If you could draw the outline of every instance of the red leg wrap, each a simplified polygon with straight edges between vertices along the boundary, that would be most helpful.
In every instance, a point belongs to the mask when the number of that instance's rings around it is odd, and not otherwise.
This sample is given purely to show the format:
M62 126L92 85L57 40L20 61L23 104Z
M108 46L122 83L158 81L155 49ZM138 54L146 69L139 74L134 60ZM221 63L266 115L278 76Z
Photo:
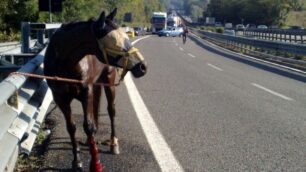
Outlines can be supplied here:
M100 162L99 158L98 149L97 145L96 145L93 137L88 137L88 141L90 148L91 158L92 156L90 167L91 172L102 172L102 164Z

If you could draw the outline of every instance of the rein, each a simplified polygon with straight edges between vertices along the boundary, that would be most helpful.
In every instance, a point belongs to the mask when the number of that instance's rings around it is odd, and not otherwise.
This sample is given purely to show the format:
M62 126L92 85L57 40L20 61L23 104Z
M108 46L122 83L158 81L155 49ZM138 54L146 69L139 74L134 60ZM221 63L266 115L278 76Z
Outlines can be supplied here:
M60 77L56 76L49 76L36 74L23 72L13 72L8 76L15 75L21 75L34 78L44 79L56 81L63 82L71 83L82 84L86 84L86 82L82 80L73 79L69 78ZM117 83L112 85L113 84L99 83L93 83L93 85L95 85L107 87L119 86L120 84L120 82Z
M120 79L117 84L111 85L113 84L99 83L93 83L93 85L97 85L106 87L119 86L120 84L123 80L128 71L127 69L128 63L128 58L139 51L137 48L133 47L128 51L127 52L106 48L103 49L103 54L105 58L106 59L107 59L107 55L108 53L121 56L124 58L124 62L123 71L120 77ZM31 73L19 72L13 72L9 74L11 75L19 75L28 76L28 77L44 79L62 82L72 83L85 84L86 84L86 82L82 80L73 79L69 78L60 77L56 76L50 76L35 74ZM108 61L105 62L109 65Z

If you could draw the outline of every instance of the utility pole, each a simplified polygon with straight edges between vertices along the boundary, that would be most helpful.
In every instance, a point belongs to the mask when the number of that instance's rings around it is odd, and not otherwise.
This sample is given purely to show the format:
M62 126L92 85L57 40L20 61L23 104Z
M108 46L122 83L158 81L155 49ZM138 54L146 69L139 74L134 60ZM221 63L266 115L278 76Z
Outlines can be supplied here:
M52 9L51 0L49 0L49 22L52 23Z

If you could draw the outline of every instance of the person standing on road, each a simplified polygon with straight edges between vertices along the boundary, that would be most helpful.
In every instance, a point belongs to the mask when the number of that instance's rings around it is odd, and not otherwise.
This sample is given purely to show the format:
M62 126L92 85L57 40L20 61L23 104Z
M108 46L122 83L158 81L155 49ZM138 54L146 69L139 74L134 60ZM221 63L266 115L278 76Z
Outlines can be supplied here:
M183 44L187 43L186 42L187 35L189 31L188 30L187 26L183 26Z

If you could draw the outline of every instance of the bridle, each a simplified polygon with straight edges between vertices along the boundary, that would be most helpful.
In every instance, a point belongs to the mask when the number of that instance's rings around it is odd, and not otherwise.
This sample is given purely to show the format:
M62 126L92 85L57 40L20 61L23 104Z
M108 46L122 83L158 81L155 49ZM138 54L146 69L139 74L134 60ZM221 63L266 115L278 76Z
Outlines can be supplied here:
M121 56L121 59L122 57L124 61L123 63L123 67L122 65L123 70L120 77L119 83L123 80L128 71L127 67L128 67L129 58L133 55L138 53L139 51L137 48L133 47L132 47L127 51L115 49L110 48L106 48L102 43L102 48L100 45L99 41L96 36L94 30L94 23L92 23L91 26L91 31L96 40L97 43L100 50L102 51L104 60L107 65L110 65L108 60L108 56L111 55L114 57ZM110 21L109 21L113 27L115 27L114 23Z
M127 66L128 66L129 58L133 55L140 51L137 48L133 47L132 47L126 52L122 50L120 51L115 49L107 48L102 48L103 55L107 65L109 65L108 59L108 55L113 55L114 57L118 56L122 56L120 57L123 58L124 62L123 63L123 67L122 65L123 70L121 74L119 82L123 81L123 80L125 76L128 71Z

